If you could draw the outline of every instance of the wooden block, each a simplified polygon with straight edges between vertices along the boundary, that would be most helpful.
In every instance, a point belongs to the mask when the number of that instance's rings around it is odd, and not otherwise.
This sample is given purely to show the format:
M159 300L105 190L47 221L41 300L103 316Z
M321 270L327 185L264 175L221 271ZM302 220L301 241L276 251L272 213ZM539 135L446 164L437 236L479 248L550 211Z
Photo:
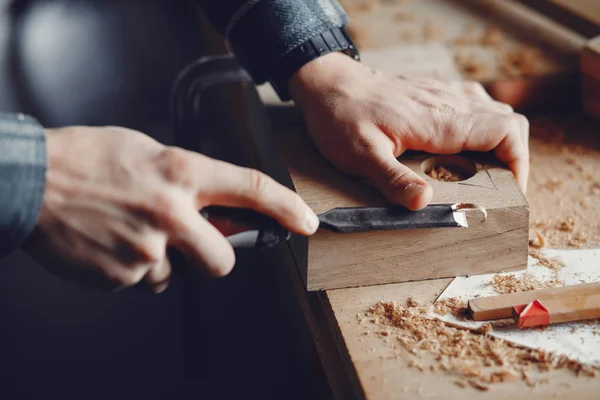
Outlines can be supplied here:
M535 300L527 305L516 306L512 308L512 315L519 328L527 328L567 322L581 321L600 318L600 293L588 295L578 295L567 297L551 298L543 301Z
M518 0L521 2L543 14L560 24L587 37L592 37L600 33L600 2L593 0Z
M594 118L600 120L600 35L588 42L581 54L581 71L582 75L581 80L582 95L584 108L587 113Z
M413 154L401 158L402 162L430 182L434 190L433 204L467 202L480 204L488 210L488 220L481 224L479 214L469 219L470 228L443 228L380 232L336 233L321 229L309 239L308 262L299 266L308 291L348 287L515 270L526 267L528 247L528 205L511 172L498 164L482 161L483 155L478 154L462 160L464 169L470 165L475 176L461 182L442 182L431 179L422 171L423 162L430 163L431 155ZM319 154L301 126L279 131L280 144L296 190L316 213L321 213L336 207L371 206L388 204L369 183L340 173ZM457 160L451 156L438 159L441 165L450 165Z
M556 288L552 288L485 297L469 300L468 305L472 319L478 321L508 318L512 318L512 309L514 306L527 304L537 299L543 301L551 299L570 297L578 295L581 296L600 293L600 282L568 286Z

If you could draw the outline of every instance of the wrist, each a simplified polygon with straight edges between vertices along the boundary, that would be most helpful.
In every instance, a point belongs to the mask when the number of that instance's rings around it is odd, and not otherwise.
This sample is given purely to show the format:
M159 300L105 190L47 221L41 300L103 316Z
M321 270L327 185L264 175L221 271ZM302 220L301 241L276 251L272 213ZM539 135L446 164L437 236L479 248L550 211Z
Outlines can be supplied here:
M358 63L355 60L340 52L334 52L315 59L301 67L289 80L289 87L290 93L295 102L300 105L307 94L316 92L326 87L337 86L345 72L347 66Z
M308 64L320 59L331 59L330 54L345 54L348 58L359 60L359 53L346 30L342 27L334 27L314 36L288 53L274 65L269 80L275 90L282 101L292 100L293 97L290 91L290 79Z

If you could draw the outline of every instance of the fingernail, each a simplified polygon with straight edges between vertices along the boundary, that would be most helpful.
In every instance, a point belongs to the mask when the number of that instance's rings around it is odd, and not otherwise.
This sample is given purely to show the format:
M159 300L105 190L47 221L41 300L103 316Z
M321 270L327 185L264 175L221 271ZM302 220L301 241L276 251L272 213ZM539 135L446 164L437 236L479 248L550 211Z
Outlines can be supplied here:
M414 205L415 201L421 196L425 188L423 185L415 183L410 183L405 187L404 194L406 205L407 207L412 208L411 206Z
M308 210L306 213L305 222L305 227L307 231L308 234L312 234L316 232L319 226L320 222L317 216L312 210Z
M156 285L152 288L155 294L159 294L163 292L167 289L168 285L168 282L167 282Z

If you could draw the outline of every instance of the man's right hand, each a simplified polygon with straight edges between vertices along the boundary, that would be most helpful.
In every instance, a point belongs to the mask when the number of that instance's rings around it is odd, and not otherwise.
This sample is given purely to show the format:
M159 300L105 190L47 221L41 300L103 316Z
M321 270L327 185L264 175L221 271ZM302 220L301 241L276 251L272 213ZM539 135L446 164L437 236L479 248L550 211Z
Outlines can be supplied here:
M223 235L199 214L199 210L210 205L250 208L270 216L292 231L306 235L314 233L319 225L317 217L298 195L258 171L239 167L179 148L167 147L139 132L117 127L92 128L88 127L70 127L46 131L49 163L44 203L37 228L24 247L50 272L88 286L110 290L131 286L144 279L157 293L166 288L171 271L165 248L172 246L180 250L195 265L197 270L211 276L225 276L233 268L235 260L234 251Z

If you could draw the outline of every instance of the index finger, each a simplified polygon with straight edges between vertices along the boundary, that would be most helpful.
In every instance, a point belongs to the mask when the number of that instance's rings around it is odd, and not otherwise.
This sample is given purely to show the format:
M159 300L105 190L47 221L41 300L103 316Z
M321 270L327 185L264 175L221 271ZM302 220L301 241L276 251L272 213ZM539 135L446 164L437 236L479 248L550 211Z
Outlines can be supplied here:
M225 162L204 158L206 159L197 159L197 163L202 164L202 168L197 169L202 176L197 181L196 189L199 206L216 205L234 207L249 208L273 218L288 229L300 234L311 235L318 229L319 221L316 215L297 193L280 184L262 172L252 169L240 167Z
M527 185L529 170L529 152L528 147L529 125L527 119L522 115L514 113L510 114L473 114L474 120L464 146L466 150L483 151L488 151L493 150L499 159L508 165L515 177L522 191L525 192Z

